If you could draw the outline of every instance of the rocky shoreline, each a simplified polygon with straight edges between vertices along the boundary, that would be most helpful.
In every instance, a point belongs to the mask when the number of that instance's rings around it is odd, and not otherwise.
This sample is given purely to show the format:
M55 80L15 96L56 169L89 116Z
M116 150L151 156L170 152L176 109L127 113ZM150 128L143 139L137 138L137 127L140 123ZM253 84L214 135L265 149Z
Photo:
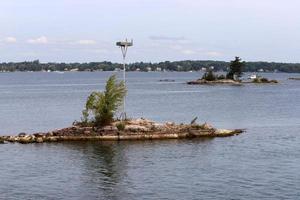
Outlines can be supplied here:
M192 81L187 82L187 84L192 85L224 85L224 84L237 86L241 86L244 84L275 84L280 83L276 80L269 80L265 78L259 78L251 81L237 81L229 79L225 79L210 81L204 79L200 79Z
M203 79L200 79L196 80L187 82L187 84L192 85L211 84L209 85L220 84L224 84L237 85L241 85L243 84L239 81L235 81L230 79L225 79L210 81Z
M290 80L300 80L300 77L289 77L291 78L287 78Z
M21 144L36 143L54 142L71 141L97 140L101 141L110 140L114 141L125 140L144 140L167 139L181 139L188 138L211 137L227 137L241 134L245 131L240 129L232 130L217 129L206 123L201 125L196 123L188 124L177 124L170 122L162 124L141 118L142 119L128 120L124 122L117 121L108 126L99 128L95 127L81 126L80 124L76 124L71 127L65 128L44 133L37 133L31 134L21 133L16 136L0 136L0 142L4 143L8 142L13 143L23 143Z

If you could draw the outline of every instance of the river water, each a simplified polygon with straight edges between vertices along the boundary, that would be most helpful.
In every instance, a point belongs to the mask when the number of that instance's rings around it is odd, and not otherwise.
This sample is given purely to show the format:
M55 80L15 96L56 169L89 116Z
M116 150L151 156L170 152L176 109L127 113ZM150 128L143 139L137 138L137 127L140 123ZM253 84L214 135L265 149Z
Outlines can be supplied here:
M262 74L267 77L281 80L279 85L211 86L192 86L183 83L200 77L201 73L152 72L144 73L132 72L127 74L128 80L127 115L132 118L143 117L162 122L172 121L189 123L194 117L198 116L198 122L208 122L219 128L247 128L247 133L235 137L210 139L118 142L76 142L44 144L0 144L0 199L300 199L300 81L287 80L288 76L299 77L299 74ZM45 131L69 126L74 120L79 120L86 98L91 91L104 89L105 82L111 72L71 72L63 74L53 73L0 73L0 135L9 135L21 132L32 132ZM175 82L160 82L161 79L169 79Z

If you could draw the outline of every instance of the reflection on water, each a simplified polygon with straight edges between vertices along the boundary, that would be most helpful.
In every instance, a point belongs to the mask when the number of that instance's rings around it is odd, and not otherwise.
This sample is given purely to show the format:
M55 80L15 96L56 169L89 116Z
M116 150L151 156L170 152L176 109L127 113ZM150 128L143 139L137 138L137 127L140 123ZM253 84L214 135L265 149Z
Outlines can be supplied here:
M67 148L71 150L81 158L83 163L81 171L82 173L80 181L80 188L84 188L88 191L91 190L92 197L96 191L99 196L106 197L116 197L121 195L123 191L121 185L122 179L126 178L127 162L126 154L117 142L111 142L107 141L105 142L67 142L62 144L63 148ZM93 188L87 188L87 185L93 185ZM84 191L85 197L87 197L90 195Z

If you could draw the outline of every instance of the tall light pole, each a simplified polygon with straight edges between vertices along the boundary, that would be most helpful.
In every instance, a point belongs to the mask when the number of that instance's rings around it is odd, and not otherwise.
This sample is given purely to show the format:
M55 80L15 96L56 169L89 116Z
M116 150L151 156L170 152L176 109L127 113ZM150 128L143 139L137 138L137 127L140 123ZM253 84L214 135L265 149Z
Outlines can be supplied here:
M130 42L126 39L125 41L121 41L116 43L116 45L120 47L122 52L123 60L123 79L125 86L126 84L126 56L128 48L128 47L133 46L133 40L130 41ZM121 118L123 117L124 121L126 118L126 110L125 108L126 104L125 99L126 101L126 97L125 96L123 103L123 113L121 114Z

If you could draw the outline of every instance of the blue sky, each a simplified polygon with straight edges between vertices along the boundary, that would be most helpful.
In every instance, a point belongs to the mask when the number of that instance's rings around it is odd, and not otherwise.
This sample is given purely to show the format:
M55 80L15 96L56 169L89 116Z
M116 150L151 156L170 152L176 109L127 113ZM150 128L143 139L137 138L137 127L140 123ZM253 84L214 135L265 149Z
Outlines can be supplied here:
M188 59L199 60L207 59L218 60L230 60L235 56L239 56L248 61L267 61L300 62L300 1L296 0L164 0L111 0L107 1L97 0L0 0L0 62L19 61L38 59L43 62L86 62L107 60L117 62L121 62L121 52L115 45L115 41L134 38L134 46L128 51L128 61L133 62L138 61L155 62L169 60L184 60Z

